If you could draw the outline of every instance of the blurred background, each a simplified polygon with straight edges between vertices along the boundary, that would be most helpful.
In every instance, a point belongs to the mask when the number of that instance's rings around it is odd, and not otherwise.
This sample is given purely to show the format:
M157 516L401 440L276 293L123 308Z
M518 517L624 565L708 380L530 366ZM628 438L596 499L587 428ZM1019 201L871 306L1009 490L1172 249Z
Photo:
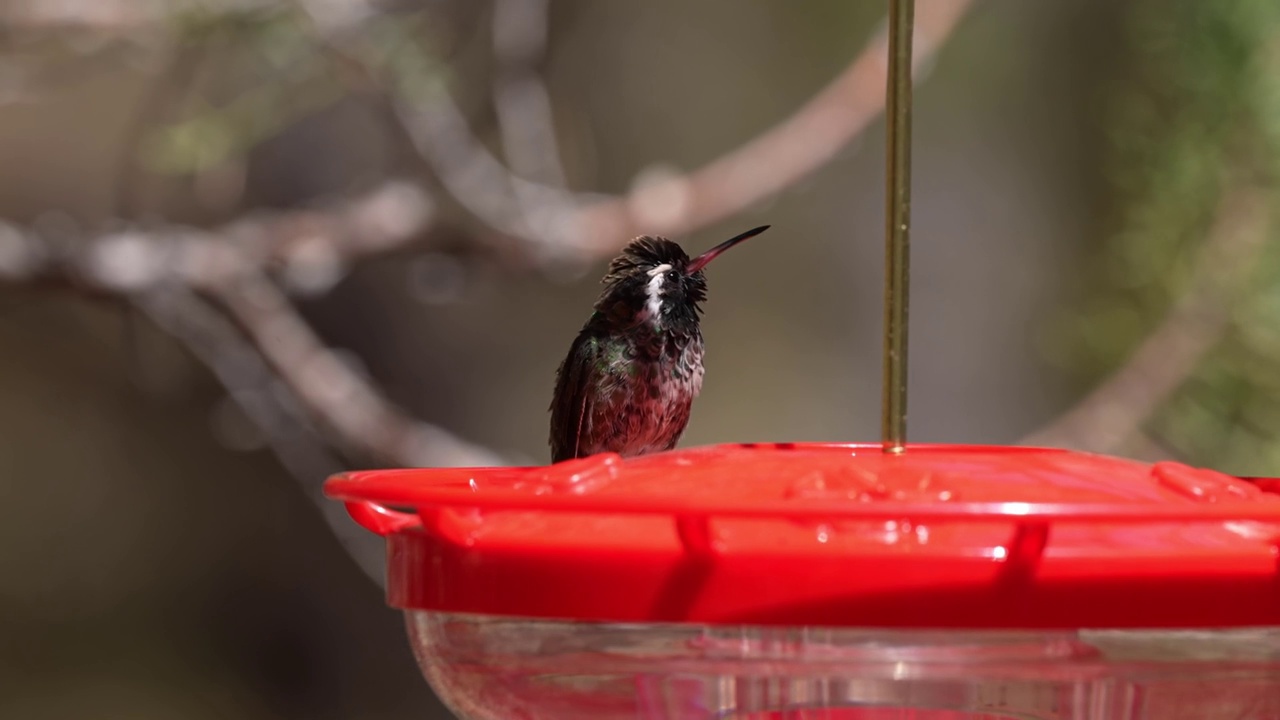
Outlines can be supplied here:
M883 251L883 3L655 0L3 0L0 4L0 679L0 716L17 718L380 719L447 717L418 676L397 614L382 604L378 546L317 495L324 476L349 467L544 462L552 374L593 304L606 261L634 234L668 234L695 252L758 223L774 228L712 266L706 318L707 378L683 445L756 440L870 440L878 437ZM1280 152L1280 6L1270 0L976 0L918 2L911 356L911 440L1061 445L1150 459L1172 458L1245 474L1280 473L1280 260L1272 211Z

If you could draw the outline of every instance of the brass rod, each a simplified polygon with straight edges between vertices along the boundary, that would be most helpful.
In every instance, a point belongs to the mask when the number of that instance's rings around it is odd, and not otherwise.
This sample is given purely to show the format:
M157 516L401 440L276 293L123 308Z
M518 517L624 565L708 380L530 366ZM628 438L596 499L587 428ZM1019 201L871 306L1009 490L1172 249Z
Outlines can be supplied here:
M911 103L912 95L912 43L914 0L890 0L888 62L886 102L887 185L886 190L886 267L882 418L882 440L884 451L895 454L903 452L906 443L907 407L909 259Z

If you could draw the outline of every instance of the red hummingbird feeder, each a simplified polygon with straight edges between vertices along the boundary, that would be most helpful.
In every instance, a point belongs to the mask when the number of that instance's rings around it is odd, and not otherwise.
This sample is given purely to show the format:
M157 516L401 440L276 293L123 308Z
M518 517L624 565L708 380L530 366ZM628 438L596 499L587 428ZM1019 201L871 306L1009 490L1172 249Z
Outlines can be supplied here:
M1280 720L1280 481L1251 481L1171 462L1154 463L1048 448L906 444L906 294L911 2L897 0L890 13L888 269L884 435L882 444L729 444L625 458L608 453L542 467L415 469L352 472L329 479L325 489L360 525L387 539L388 604L405 613L410 640L424 676L448 706L466 720L917 720Z

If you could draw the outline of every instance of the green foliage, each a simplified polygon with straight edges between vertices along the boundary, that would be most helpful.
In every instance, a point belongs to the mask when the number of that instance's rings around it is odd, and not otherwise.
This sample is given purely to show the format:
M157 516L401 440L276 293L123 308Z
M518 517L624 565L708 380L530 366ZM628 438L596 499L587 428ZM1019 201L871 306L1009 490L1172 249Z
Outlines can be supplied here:
M1270 0L1203 2L1199 0L1134 0L1125 4L1127 63L1116 71L1107 101L1107 181L1113 202L1105 242L1095 250L1082 283L1087 301L1067 322L1057 363L1093 382L1123 361L1184 292L1228 190L1247 186L1268 192L1280 160L1280 4ZM1280 259L1270 226L1266 246L1246 277L1232 279L1240 300L1234 324L1186 385L1155 417L1147 430L1192 459L1259 472L1280 460L1280 307Z
M169 175L191 175L243 156L252 148L344 96L353 88L308 20L293 10L210 15L191 13L177 18L177 43L207 54L219 77L207 80L197 87L174 87L171 92L179 97L179 120L158 124L146 135L140 149L142 163L153 173ZM361 27L362 50L373 56L362 58L376 73L385 74L396 90L411 101L426 102L440 89L445 73L426 39L421 14L378 14Z
M325 76L313 42L306 34L306 26L292 13L276 12L208 16L193 14L178 17L177 43L218 62L220 78L208 79L202 86L170 88L178 99L179 119L153 127L140 145L141 162L153 173L169 175L195 174L243 155L254 146L341 96L340 89ZM219 94L220 85L231 88Z

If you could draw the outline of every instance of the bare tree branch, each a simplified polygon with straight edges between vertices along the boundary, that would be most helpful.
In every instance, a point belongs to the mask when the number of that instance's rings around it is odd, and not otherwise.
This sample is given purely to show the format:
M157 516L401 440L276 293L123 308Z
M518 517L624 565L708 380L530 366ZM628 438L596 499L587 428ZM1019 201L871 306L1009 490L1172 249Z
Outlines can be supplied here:
M512 199L518 216L535 225L523 227L525 234L539 234L539 228L554 232L554 227L545 224L554 221L546 212L559 205L544 205L549 202L560 203L566 194L566 178L561 162L550 95L536 67L544 55L548 20L549 0L496 0L493 12L493 43L497 64L497 76L494 82L494 104L505 158L512 171ZM558 190L554 198L542 188ZM516 178L531 182L515 182Z
M883 110L888 48L887 32L882 28L873 42L830 84L785 121L736 150L687 175L637 189L624 198L616 198L586 207L580 224L586 229L578 241L595 255L606 254L630 237L641 232L680 235L725 219L793 185L834 158L838 152L864 130ZM973 0L922 3L916 10L914 52L917 84L928 74L923 71L973 4Z
M267 272L275 268L284 279L311 278L303 284L313 288L317 277L332 285L351 260L405 243L424 230L432 217L427 197L413 186L391 181L363 196L326 208L291 213L251 215L213 232L187 228L121 231L74 243L55 244L35 232L0 223L0 280L27 284L51 281L127 299L210 368L236 404L257 425L286 469L295 476L349 553L373 580L384 583L383 551L378 539L356 529L338 504L324 501L319 492L322 479L347 467L328 448L336 447L368 460L399 466L501 465L505 461L498 454L462 440L442 429L409 417L324 345Z
M497 0L494 6L493 42L498 68L493 97L505 156L515 175L542 184L562 189L567 183L561 162L550 95L536 67L542 60L545 53L550 0Z
M13 281L62 278L77 281L87 289L128 296L166 282L196 287L213 287L250 272L273 271L287 287L302 292L325 291L344 276L354 261L366 255L387 252L418 239L434 221L434 205L429 196L414 184L392 179L361 195L316 208L283 213L252 213L211 231L188 227L124 228L80 243L54 243L35 232L0 223L0 278Z
M234 234L254 239L240 246L257 261L269 263L283 274L286 286L293 290L314 293L322 292L339 280L354 263L367 256L378 255L402 248L423 236L426 230L435 220L435 200L419 186L403 180L389 180L359 196L341 201L328 207L261 218L248 217L243 231ZM226 229L241 229L240 223L234 223Z
M389 184L366 196L329 209L244 219L213 232L180 227L157 232L130 230L102 236L59 251L48 247L39 236L12 226L0 226L0 276L15 280L62 277L89 289L129 296L145 295L158 289L187 288L212 296L236 322L314 419L331 433L331 442L365 456L394 465L502 465L499 455L459 439L444 430L412 420L325 347L282 292L265 274L268 263L278 261L287 273L340 277L346 258L406 241L424 226L430 214L422 209L423 199L404 186ZM316 248L323 248L323 257L315 258ZM333 264L317 271L314 265Z
M1047 426L1025 437L1021 444L1058 446L1097 452L1112 452L1141 433L1141 425L1190 377L1205 354L1220 340L1228 328L1233 302L1262 251L1270 218L1266 194L1256 187L1236 187L1225 194L1217 216L1194 267L1195 272L1185 293L1173 306L1158 327L1146 337L1126 363L1066 413Z
M399 410L368 381L340 360L318 337L275 286L261 276L247 274L230 283L218 283L205 288L229 313L312 416L329 430L335 444L395 466L488 466L505 464L498 454L465 441L440 428L416 421Z
M385 552L381 539L362 530L347 517L343 507L326 499L321 490L325 478L344 469L344 464L329 451L326 441L314 430L296 398L280 395L289 391L280 387L274 372L262 359L258 352L217 309L188 290L180 287L167 286L137 296L134 302L151 321L185 345L198 360L207 366L243 413L262 432L275 455L288 472L298 479L305 493L356 563L379 585L385 587Z
M348 65L363 66L362 83L380 87L411 141L452 195L477 218L500 232L529 241L533 248L549 255L591 259L608 256L632 236L643 233L681 235L731 216L795 183L827 162L872 122L883 109L887 40L884 30L835 80L789 118L743 146L689 174L638 188L623 198L573 193L514 174L472 134L463 115L446 91L406 94L363 62L359 54L330 44L326 47ZM916 67L925 67L973 3L969 0L951 0L923 5L917 12Z

